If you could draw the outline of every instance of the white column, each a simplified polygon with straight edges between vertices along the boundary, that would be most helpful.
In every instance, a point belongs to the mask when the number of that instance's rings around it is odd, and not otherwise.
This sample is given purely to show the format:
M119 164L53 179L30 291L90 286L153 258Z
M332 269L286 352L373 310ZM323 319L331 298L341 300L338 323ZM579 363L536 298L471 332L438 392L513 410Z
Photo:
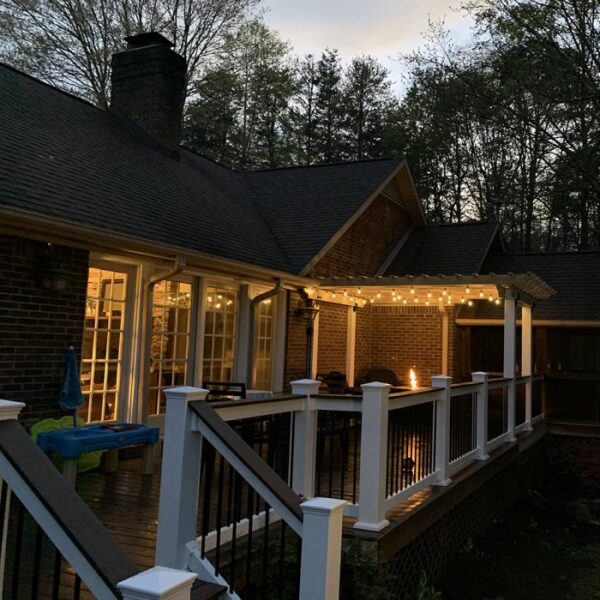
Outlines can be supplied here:
M507 290L504 303L504 351L503 374L505 378L512 378L513 380L508 389L508 427L509 439L514 442L515 438L515 385L514 381L515 375L516 343L516 302L514 294L511 290Z
M346 361L346 371L347 383L349 387L354 387L355 363L356 331L356 311L354 306L348 306L347 325Z
M472 375L472 382L482 383L482 390L477 393L476 433L476 437L478 453L477 460L486 460L490 458L487 452L488 430L488 398L489 392L488 385L489 375L484 372L474 372Z
M363 393L362 400L362 418L360 468L360 480L359 485L360 497L358 521L354 524L354 528L375 531L379 531L390 523L385 517L388 436L389 397L390 384L378 382L373 382L361 385Z
M311 397L319 392L320 381L305 379L291 382L292 393L305 396L304 410L294 412L294 431L293 435L294 443L292 451L292 482L291 486L295 493L311 499L314 495L317 433L317 420L318 412Z
M448 375L449 353L449 315L447 310L442 306L442 347L441 366L441 370L443 375Z
M158 528L156 548L156 564L178 569L187 567L187 556L186 543L196 538L201 448L202 435L192 431L193 413L188 406L190 402L205 399L209 391L199 388L182 386L165 390L167 404L160 494Z
M239 286L238 299L237 322L234 364L234 381L246 382L248 387L252 387L253 365L249 365L250 351L251 345L254 341L254 331L250 331L250 289L248 284L243 284Z
M4 598L3 589L6 559L6 549L9 520L11 494L11 490L7 485L6 493L5 510L4 514L0 514L0 519L2 522L2 537L0 540L0 598ZM0 421L9 420L17 420L21 410L25 407L24 403L5 400L0 400Z
M530 377L532 374L532 310L531 306L523 304L521 310L521 338L522 342L521 347L521 375ZM532 382L530 378L525 385L525 422L527 431L532 429Z
M347 501L325 498L315 498L300 505L304 514L299 600L339 600L343 511Z
M318 312L312 324L312 328L313 332L312 337L311 367L311 377L313 380L316 379L318 366L318 357L319 335L319 314Z
M191 588L197 576L189 571L172 569L160 566L156 566L116 584L121 592L123 600L189 600L191 596Z
M438 375L431 378L431 386L441 390L441 395L435 404L435 434L436 438L435 455L435 468L438 473L438 479L434 485L446 486L450 484L451 480L448 475L449 469L449 446L450 424L450 389L452 378L444 375Z

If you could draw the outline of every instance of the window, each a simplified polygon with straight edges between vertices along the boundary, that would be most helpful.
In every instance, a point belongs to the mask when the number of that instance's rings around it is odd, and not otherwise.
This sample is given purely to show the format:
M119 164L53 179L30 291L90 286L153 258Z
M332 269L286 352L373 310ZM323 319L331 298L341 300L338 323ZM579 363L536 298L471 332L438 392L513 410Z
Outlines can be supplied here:
M149 414L159 415L165 411L165 400L163 389L186 384L189 367L190 327L190 319L192 302L192 285L189 283L171 280L166 280L158 283L153 287L152 313L151 361L149 391Z
M269 298L259 303L256 311L255 332L254 369L254 379L253 386L258 389L266 390L270 390L272 386L271 380L272 356L273 306L272 299Z
M233 376L236 322L237 317L238 291L215 287L207 287L204 339L203 366L203 381L231 381Z
M81 382L85 403L79 410L79 415L88 422L110 420L115 420L120 399L120 383L123 364L123 352L127 281L127 273L99 268L89 268L82 350Z

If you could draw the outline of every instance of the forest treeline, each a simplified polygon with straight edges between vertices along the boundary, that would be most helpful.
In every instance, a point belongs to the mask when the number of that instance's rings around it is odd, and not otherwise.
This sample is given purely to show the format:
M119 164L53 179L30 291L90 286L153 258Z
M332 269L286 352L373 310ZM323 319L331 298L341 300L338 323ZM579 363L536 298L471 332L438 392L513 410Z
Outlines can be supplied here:
M441 223L481 220L501 222L509 249L516 251L600 249L600 0L470 0L462 7L474 22L472 40L461 47L451 44L442 24L432 24L425 47L403 59L408 76L402 98L397 97L387 70L372 56L358 56L345 64L335 49L325 48L320 55L297 56L291 46L257 16L258 0L53 0L0 0L0 57L104 107L109 96L109 55L120 46L122 36L146 29L159 30L175 41L175 49L188 58L188 93L184 126L185 144L208 157L240 170L317 164L401 155L407 158L430 222ZM54 18L42 26L36 9Z

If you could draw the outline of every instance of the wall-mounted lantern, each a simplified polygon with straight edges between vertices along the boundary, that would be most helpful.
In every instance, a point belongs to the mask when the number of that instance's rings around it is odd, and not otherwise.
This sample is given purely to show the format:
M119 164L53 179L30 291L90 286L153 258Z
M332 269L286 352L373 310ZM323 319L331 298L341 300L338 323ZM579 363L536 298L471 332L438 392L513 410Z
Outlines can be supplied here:
M48 243L39 257L37 267L37 279L40 287L46 290L63 291L67 288L68 282L67 276L60 266L60 263L57 257L56 247L52 244Z
M295 312L296 316L304 320L306 324L307 345L306 350L306 375L309 379L313 376L312 369L313 328L315 319L317 318L320 308L317 300L309 297L301 299Z

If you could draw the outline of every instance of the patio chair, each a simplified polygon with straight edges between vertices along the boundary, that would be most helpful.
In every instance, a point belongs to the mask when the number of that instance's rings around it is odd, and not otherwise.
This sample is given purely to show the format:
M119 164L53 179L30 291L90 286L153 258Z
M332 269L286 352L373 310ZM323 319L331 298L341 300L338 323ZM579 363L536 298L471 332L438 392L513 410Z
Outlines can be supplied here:
M246 384L242 382L229 382L207 381L203 381L203 388L209 391L207 402L231 399L246 399L247 395L246 388Z
M348 389L347 380L346 374L336 371L332 371L328 373L317 377L326 384L328 393L335 394L343 394L347 393Z

